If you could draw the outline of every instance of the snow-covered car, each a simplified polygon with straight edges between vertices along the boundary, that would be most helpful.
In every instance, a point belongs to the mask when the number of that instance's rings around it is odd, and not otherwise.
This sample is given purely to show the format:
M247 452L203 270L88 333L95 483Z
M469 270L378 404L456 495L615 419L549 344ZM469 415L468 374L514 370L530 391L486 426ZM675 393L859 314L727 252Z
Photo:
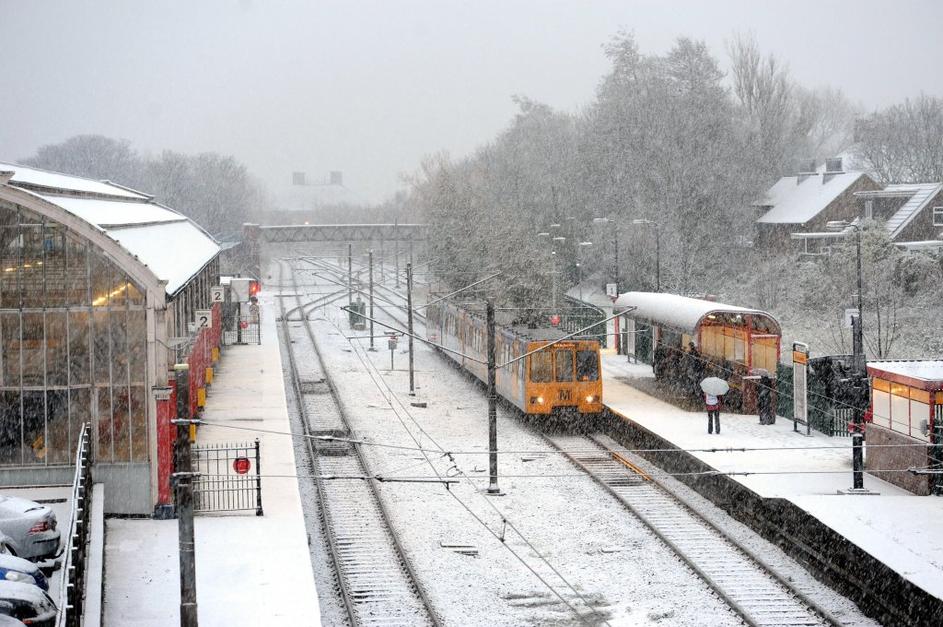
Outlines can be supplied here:
M34 585L8 581L0 581L0 614L12 617L34 627L52 627L56 624L57 610L56 605L47 592Z
M48 592L49 585L46 577L36 564L28 560L7 554L0 554L0 581L11 581L35 585Z
M49 507L24 498L0 495L0 532L7 537L7 546L14 555L36 561L54 556L58 553L60 537L55 514Z

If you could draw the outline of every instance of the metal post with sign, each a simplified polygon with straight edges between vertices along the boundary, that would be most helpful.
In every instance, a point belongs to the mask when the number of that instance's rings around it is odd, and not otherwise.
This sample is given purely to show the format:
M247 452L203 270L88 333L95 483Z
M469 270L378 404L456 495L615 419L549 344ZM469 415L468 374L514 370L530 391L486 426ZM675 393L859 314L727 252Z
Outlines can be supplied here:
M793 361L794 427L794 431L798 432L797 426L799 421L804 421L806 428L806 435L811 435L811 428L808 416L807 389L807 369L809 350L808 345L801 342L793 342Z
M394 352L397 347L398 339L396 332L387 331L386 333L388 340L388 347L390 351L391 361L391 370L395 369L394 368Z

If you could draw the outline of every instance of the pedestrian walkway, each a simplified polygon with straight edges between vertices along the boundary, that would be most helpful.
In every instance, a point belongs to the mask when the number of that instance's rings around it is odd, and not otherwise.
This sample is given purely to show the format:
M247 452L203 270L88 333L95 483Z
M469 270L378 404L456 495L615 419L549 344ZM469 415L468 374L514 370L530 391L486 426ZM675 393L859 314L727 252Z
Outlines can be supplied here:
M846 437L830 437L814 431L806 437L804 425L795 433L792 420L779 417L774 425L760 425L757 415L721 413L721 434L708 435L706 412L689 412L649 395L630 385L631 379L652 377L650 365L629 363L624 355L603 355L604 400L607 406L616 414L667 440L717 470L729 473L755 473L730 477L765 498L781 497L789 500L913 582L939 598L943 598L943 539L935 530L934 522L943 519L943 497L916 496L868 474L864 474L864 486L878 495L850 496L838 492L852 487L851 440ZM767 449L750 451L727 450L712 452L701 450L707 448L730 449Z
M203 418L221 426L201 425L196 444L248 442L258 437L261 443L263 516L258 517L252 512L198 516L195 520L197 596L201 625L320 625L320 613L300 499L291 439L283 435L241 430L257 428L281 432L290 432L272 295L260 294L263 310L261 344L225 347L209 392ZM176 521L112 519L107 524L105 625L178 625L179 581Z

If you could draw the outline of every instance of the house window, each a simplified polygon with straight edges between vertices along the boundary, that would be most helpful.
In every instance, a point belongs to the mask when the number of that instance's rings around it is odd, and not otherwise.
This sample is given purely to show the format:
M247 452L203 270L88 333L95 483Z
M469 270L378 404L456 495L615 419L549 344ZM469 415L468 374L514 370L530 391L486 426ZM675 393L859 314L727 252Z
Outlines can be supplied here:
M933 208L933 226L943 226L943 207L938 206Z
M865 219L873 219L873 200L868 198L865 202Z

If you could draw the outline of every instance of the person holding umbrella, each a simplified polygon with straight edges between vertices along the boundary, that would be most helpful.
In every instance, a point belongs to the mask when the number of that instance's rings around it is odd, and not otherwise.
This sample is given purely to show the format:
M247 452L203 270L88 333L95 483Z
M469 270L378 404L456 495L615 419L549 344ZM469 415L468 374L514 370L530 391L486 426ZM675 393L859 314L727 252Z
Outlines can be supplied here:
M721 397L729 391L729 386L727 382L717 377L709 377L701 381L700 386L704 394L705 403L708 417L708 433L712 434L716 428L717 435L720 433L719 408L720 410Z

